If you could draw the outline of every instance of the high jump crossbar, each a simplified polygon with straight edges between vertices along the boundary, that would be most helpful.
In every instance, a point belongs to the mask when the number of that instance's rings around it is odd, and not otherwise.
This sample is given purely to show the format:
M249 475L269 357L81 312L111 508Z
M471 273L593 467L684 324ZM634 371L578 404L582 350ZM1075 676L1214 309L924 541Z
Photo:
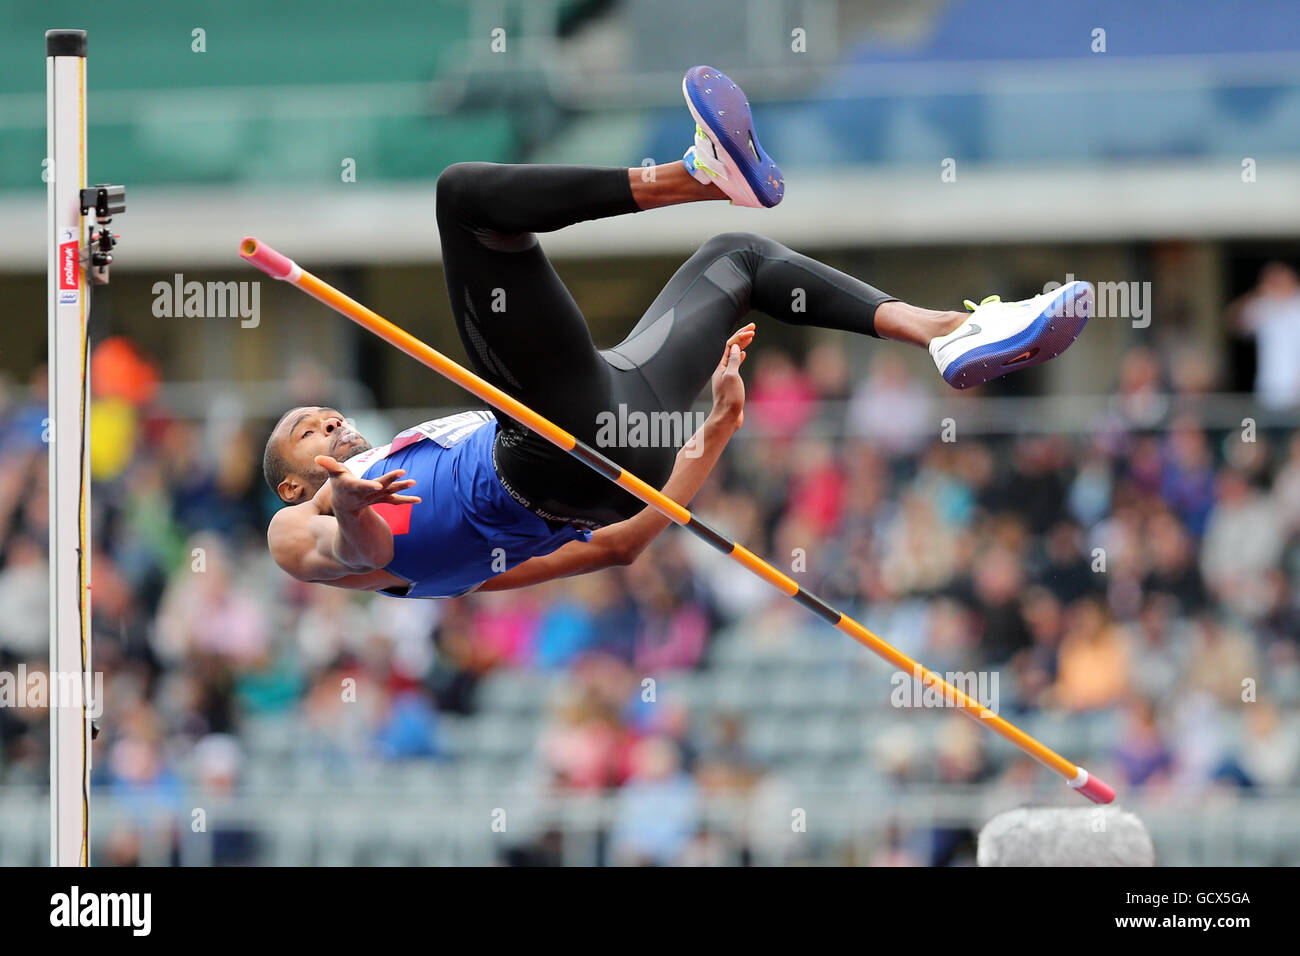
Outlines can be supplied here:
M241 241L240 256L272 277L290 283L534 431L687 530L901 670L920 676L921 682L942 692L962 713L995 732L1065 779L1068 785L1096 803L1110 803L1116 794L1112 787L1060 755L919 664L737 542L731 540L694 516L689 510L511 396L305 270L289 258L251 236Z

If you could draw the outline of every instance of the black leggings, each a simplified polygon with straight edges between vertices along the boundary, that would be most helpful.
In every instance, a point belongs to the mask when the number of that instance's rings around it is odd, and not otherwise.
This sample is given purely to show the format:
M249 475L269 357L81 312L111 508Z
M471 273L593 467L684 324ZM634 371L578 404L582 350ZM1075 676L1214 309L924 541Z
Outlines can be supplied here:
M788 323L874 335L874 309L893 297L762 236L737 232L712 237L679 269L622 344L597 351L582 312L544 254L535 235L582 221L637 212L626 169L576 166L461 163L446 168L437 183L437 216L448 293L460 337L476 372L655 487L662 487L672 470L678 449L662 439L670 434L679 444L694 431L681 425L719 362L725 342L753 308ZM591 527L629 518L644 506L634 497L501 412L495 453L497 471L509 489L542 516ZM652 425L638 435L637 418Z

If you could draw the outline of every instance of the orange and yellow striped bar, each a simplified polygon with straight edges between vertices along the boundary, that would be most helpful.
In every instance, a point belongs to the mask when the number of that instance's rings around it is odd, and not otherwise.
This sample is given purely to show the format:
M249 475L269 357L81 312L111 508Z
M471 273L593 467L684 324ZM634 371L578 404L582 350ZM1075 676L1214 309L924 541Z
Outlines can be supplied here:
M482 378L298 266L295 262L255 238L245 238L240 245L240 257L275 278L287 281L516 420L552 442L735 561L899 669L918 675L925 686L934 688L963 713L993 731L1065 779L1068 784L1095 803L1112 803L1116 793L1111 786L1064 758L871 632L857 621L844 614L747 549L698 519L686 508Z

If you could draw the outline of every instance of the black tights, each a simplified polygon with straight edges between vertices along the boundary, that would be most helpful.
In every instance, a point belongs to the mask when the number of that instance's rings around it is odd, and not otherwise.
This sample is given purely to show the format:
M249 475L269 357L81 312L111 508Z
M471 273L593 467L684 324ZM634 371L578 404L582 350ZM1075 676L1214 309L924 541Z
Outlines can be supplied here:
M854 278L759 235L734 231L711 238L679 269L622 344L602 351L595 348L582 312L544 254L534 233L556 230L576 222L637 212L626 169L575 166L462 163L446 168L437 183L437 217L449 297L460 337L477 373L654 486L662 488L672 469L678 449L660 440L668 431L651 428L642 442L633 429L610 429L611 413L627 422L662 421L667 411L682 423L719 362L725 342L753 308L788 323L874 335L874 309L893 298ZM500 412L500 432L494 452L502 479L537 511L588 525L608 524L633 515L643 507L640 501ZM672 430L678 443L694 430Z

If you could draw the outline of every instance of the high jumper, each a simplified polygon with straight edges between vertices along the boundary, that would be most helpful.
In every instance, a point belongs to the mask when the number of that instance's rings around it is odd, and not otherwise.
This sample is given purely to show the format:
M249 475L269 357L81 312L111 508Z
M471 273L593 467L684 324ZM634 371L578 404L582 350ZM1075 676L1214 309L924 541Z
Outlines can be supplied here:
M597 446L601 414L622 407L654 421L665 412L684 414L711 380L714 404L704 425L683 450L657 443L606 449L615 462L681 503L692 500L742 419L744 388L738 373L755 326L742 324L752 309L793 324L884 338L928 348L946 382L963 389L1054 357L1071 344L1092 312L1092 290L1081 281L1019 303L990 299L966 312L919 309L762 235L732 231L710 238L675 274L624 341L609 350L595 349L583 314L547 259L535 235L587 220L690 202L729 199L738 206L773 207L784 198L783 173L758 144L744 92L720 71L703 65L687 72L682 87L697 133L683 160L653 170L553 165L456 164L444 170L437 183L437 216L446 281L459 336L476 373L590 446ZM419 425L375 449L332 407L298 407L284 413L265 446L266 481L287 506L274 517L267 536L276 563L301 580L410 597L436 597L520 587L629 562L670 522L508 415L477 412Z

